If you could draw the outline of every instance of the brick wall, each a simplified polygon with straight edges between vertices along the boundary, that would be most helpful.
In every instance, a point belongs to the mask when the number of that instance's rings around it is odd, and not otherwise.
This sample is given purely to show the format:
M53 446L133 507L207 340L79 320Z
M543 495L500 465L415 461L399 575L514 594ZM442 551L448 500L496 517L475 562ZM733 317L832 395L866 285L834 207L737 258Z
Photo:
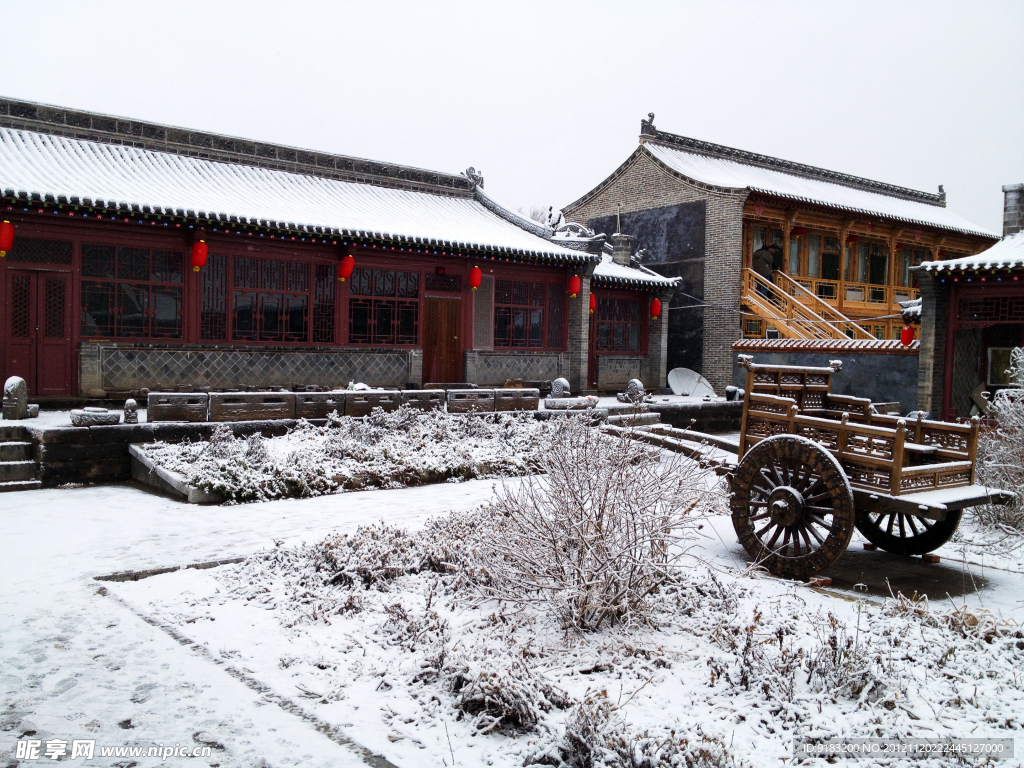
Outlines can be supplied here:
M919 283L922 301L922 317L920 335L920 348L918 360L918 407L931 413L934 418L941 418L944 376L946 328L948 297L948 285L942 283L928 272L920 270L916 273Z
M1024 184L1003 185L1004 202L1003 236L1014 234L1024 229Z
M719 192L691 182L671 172L640 149L617 173L607 187L578 207L565 209L566 217L572 221L585 222L606 216L701 201L705 201L704 288L702 300L712 305L704 309L702 322L697 311L687 309L702 326L701 372L719 391L732 382L732 342L740 337L739 300L742 283L742 206L747 196L746 192Z

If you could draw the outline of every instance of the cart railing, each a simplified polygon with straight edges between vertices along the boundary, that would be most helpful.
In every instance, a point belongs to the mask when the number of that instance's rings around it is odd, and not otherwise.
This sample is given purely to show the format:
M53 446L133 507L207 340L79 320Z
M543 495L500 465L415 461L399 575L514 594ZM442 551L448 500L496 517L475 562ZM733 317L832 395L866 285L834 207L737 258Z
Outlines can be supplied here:
M740 460L750 447L764 439L779 434L792 434L805 437L819 444L838 458L852 486L866 490L896 496L928 490L965 486L973 484L977 439L977 420L968 426L918 420L922 439L932 439L932 444L908 440L909 430L905 419L894 417L896 423L891 427L853 421L845 411L838 420L802 413L794 398L751 392L747 396L738 454ZM932 458L953 460L928 463Z

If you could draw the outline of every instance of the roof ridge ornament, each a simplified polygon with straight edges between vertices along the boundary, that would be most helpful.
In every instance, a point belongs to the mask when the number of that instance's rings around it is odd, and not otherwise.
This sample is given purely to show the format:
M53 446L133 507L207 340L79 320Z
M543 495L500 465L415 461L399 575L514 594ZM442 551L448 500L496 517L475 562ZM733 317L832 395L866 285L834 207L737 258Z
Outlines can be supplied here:
M641 136L657 136L658 132L654 125L655 113L649 112L647 120L641 119Z
M465 170L464 174L469 180L474 189L477 188L484 189L484 177L482 173L477 171L474 167L470 166Z

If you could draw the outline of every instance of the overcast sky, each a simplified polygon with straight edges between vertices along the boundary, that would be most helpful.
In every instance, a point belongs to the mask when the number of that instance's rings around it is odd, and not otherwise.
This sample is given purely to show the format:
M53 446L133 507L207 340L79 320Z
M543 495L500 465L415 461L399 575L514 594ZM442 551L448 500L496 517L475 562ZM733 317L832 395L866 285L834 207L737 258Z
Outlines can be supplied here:
M1024 182L1024 1L904 2L544 2L291 2L34 3L0 0L4 34L0 95L451 172L474 166L484 172L488 192L511 207L566 206L608 176L636 148L640 118L653 110L659 129L928 191L944 183L950 208L978 225L1001 233L1003 184Z

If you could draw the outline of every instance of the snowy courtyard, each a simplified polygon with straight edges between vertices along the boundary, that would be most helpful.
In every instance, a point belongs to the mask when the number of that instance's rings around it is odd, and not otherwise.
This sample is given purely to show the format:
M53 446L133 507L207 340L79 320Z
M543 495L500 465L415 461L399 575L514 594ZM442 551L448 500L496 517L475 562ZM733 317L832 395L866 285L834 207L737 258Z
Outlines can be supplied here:
M1020 633L1024 556L967 521L935 564L864 550L859 536L831 571L832 587L814 588L750 572L728 516L711 510L686 530L686 578L661 590L644 620L575 633L541 607L473 599L459 562L459 522L525 481L513 477L224 506L189 506L125 484L5 494L3 498L2 713L0 756L10 761L18 738L96 739L97 745L211 746L210 765L560 765L573 735L609 746L589 764L616 765L614 746L629 745L637 765L659 765L654 756L676 756L681 765L777 765L791 756L793 739L839 736L1008 737L1019 731L1024 710L1023 644ZM325 553L347 548L349 556L331 555L331 572L319 573ZM393 568L367 569L384 552ZM165 569L232 560L207 569ZM930 603L910 598L915 591L928 591ZM439 567L438 548L454 561Z

